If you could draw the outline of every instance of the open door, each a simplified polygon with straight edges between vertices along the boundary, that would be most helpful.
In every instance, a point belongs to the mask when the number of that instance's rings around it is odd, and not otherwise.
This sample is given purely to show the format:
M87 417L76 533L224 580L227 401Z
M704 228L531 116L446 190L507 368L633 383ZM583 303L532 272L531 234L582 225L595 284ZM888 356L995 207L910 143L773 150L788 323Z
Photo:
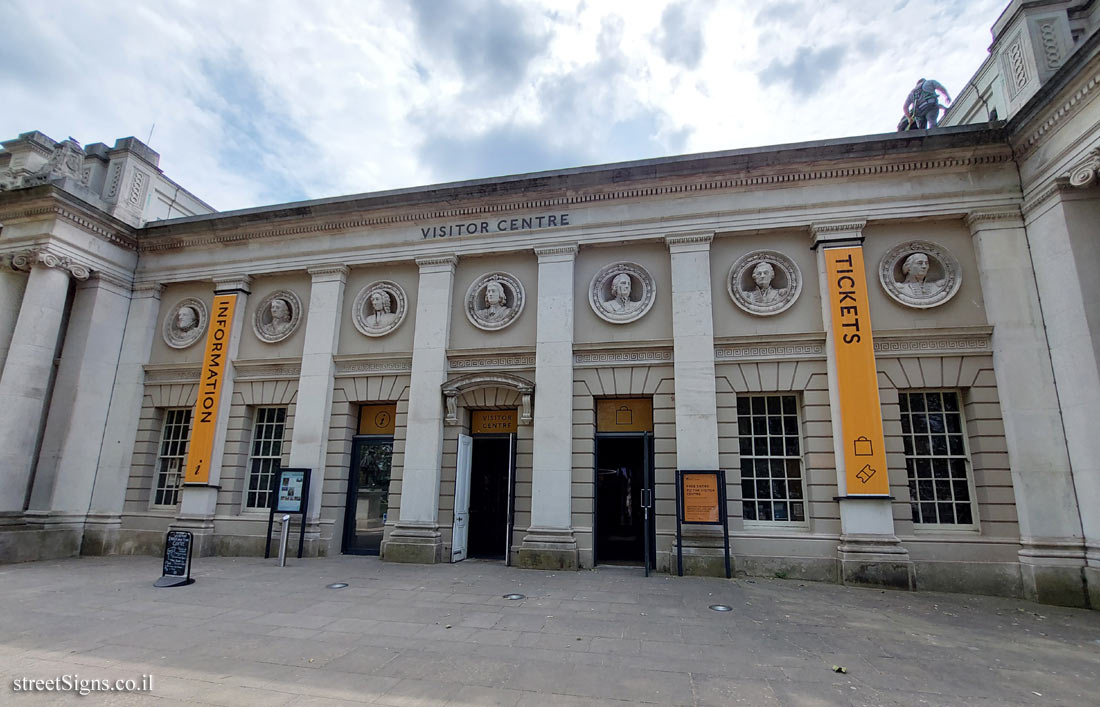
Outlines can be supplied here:
M505 566L510 566L512 538L514 526L515 506L516 460L516 434L510 433L508 437L508 444L507 515L505 549Z
M473 438L464 434L459 434L458 443L453 534L452 541L452 561L457 562L466 559L469 527L469 515Z

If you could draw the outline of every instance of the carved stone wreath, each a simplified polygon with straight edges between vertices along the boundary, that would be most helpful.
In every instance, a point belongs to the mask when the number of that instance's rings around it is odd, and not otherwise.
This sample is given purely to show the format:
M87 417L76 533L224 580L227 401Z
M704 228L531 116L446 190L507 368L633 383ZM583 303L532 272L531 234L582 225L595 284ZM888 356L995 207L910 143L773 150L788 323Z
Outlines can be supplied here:
M478 277L469 287L465 296L465 310L468 320L477 328L488 331L500 330L510 325L521 315L525 302L525 293L521 282L511 274L503 272L491 272Z
M606 266L597 272L589 285L589 302L594 312L601 318L611 323L624 324L638 320L648 312L654 303L656 292L655 280L643 266L629 262L618 262ZM628 281L629 287L623 287Z
M404 291L396 282L381 280L368 284L358 293L353 306L353 323L358 331L367 337L381 337L395 330L403 321L407 313L407 299Z
M744 254L733 263L727 277L727 289L734 303L743 310L753 315L768 316L780 313L792 306L802 290L802 279L800 271L792 260L779 252L761 250Z
M253 319L254 332L259 339L267 343L276 343L289 337L297 328L301 321L302 305L300 298L293 292L288 290L277 290L263 297L256 308Z
M204 302L196 298L190 297L179 300L168 312L162 324L162 338L168 346L177 349L182 349L190 347L201 338L206 329L208 321L208 309Z
M881 285L891 298L903 305L915 308L928 308L940 305L951 299L957 292L961 284L962 275L960 266L954 256L945 248L931 242L911 241L894 247L883 256L879 266L879 277Z

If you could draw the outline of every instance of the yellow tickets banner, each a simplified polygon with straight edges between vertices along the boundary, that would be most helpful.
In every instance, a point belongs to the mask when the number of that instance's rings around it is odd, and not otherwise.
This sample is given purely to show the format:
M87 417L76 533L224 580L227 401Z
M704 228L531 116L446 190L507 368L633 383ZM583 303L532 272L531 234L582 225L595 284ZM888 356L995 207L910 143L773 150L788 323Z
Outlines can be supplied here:
M867 294L867 286L862 247L827 248L824 252L827 273L841 417L841 424L848 495L889 495L889 489L880 401Z
M213 452L219 402L228 361L228 351L237 294L224 294L214 296L213 310L205 347L197 401L192 419L192 428L185 470L185 484L207 484L210 477L210 462Z

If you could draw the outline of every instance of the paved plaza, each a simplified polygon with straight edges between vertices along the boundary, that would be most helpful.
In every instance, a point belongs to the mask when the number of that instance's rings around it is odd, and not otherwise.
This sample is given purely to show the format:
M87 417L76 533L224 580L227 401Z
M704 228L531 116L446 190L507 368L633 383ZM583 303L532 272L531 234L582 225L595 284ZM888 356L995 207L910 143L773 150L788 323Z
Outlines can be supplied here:
M1100 613L991 597L885 591L776 579L644 578L640 570L620 567L568 573L523 571L484 561L434 566L384 564L372 557L291 560L287 568L257 558L201 558L193 566L193 586L155 589L159 558L119 556L0 566L0 704L185 704L291 706L371 703L392 706L483 705L855 705L1096 705L1100 694ZM149 692L76 694L14 691L13 680L65 676L108 680L153 678ZM707 608L716 603L733 607L723 614Z

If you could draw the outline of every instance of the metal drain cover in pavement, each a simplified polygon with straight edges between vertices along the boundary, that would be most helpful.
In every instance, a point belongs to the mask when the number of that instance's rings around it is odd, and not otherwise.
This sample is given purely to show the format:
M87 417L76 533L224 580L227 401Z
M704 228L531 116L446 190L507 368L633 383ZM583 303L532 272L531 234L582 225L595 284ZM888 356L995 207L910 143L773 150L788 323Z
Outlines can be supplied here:
M517 593L513 593L509 594L505 594L502 598L509 600L521 600L526 598L525 595Z
M341 589L350 586L346 583L334 583L326 586L326 588L331 589Z
M709 609L720 612L727 612L732 611L732 607L727 605L719 604L711 605L710 604Z

